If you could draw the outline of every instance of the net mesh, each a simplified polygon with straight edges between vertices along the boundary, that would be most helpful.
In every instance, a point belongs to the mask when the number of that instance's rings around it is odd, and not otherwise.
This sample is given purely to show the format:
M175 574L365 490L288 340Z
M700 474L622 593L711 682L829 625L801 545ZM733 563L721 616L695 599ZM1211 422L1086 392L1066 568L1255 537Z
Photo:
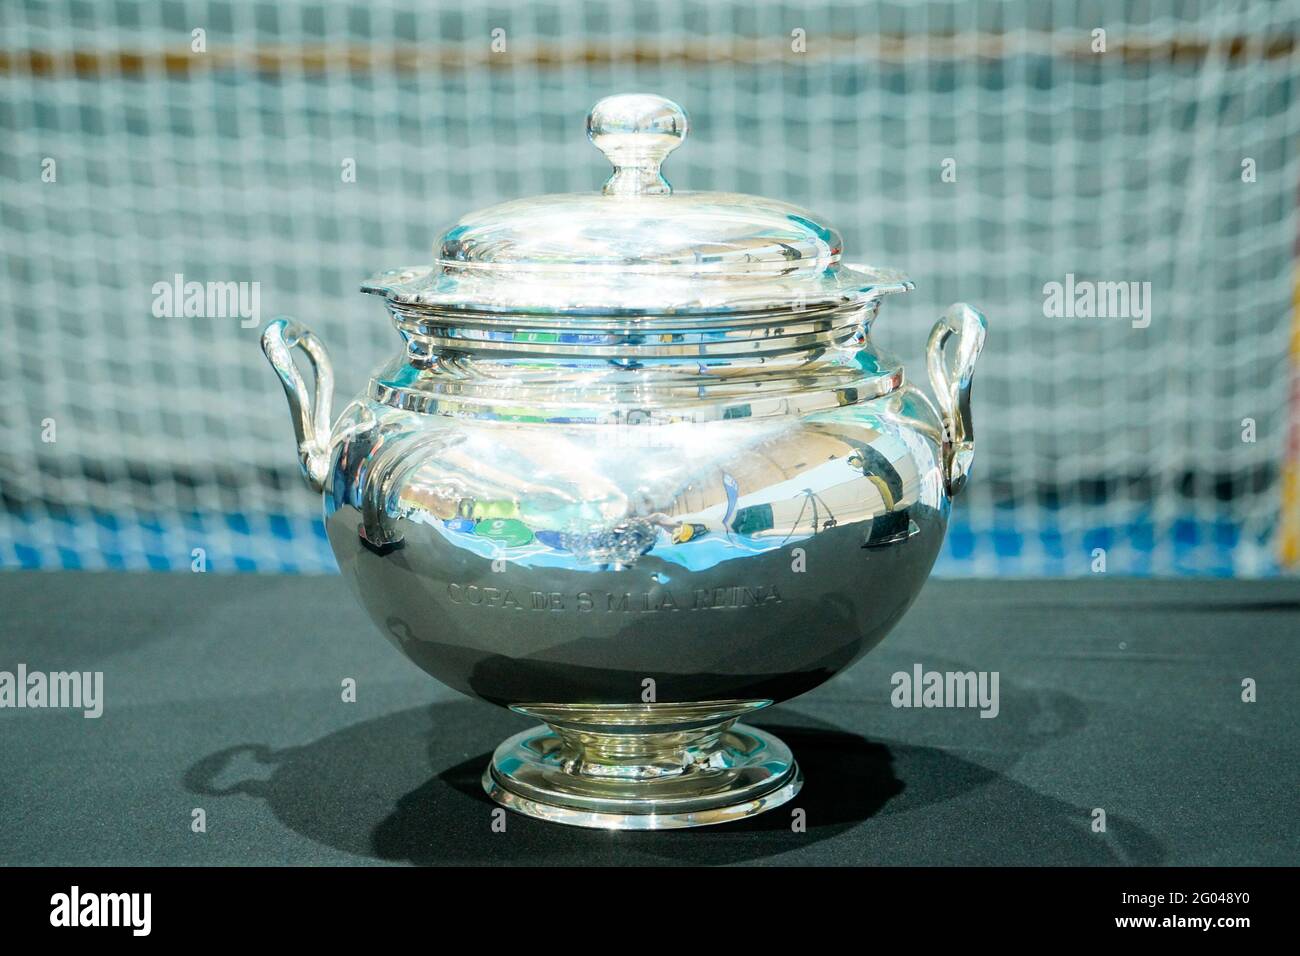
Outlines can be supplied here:
M976 381L976 474L958 504L939 571L956 574L1077 574L1105 567L1110 573L1271 573L1286 434L1300 127L1296 4L1277 2L970 2L776 3L753 0L433 5L417 0L231 2L11 0L0 8L0 482L0 566L332 570L314 498L300 485L284 401L246 316L157 316L158 283L255 283L259 320L290 313L313 326L334 354L342 403L399 343L378 302L357 295L358 280L382 268L427 262L435 233L466 211L512 197L596 188L607 172L580 125L591 103L610 92L644 89L668 95L691 110L692 136L666 167L677 188L752 191L806 205L839 225L852 258L907 269L918 290L886 303L876 333L915 370L931 321L958 298L981 306L992 328ZM1139 283L1121 315L1051 314L1051 283Z

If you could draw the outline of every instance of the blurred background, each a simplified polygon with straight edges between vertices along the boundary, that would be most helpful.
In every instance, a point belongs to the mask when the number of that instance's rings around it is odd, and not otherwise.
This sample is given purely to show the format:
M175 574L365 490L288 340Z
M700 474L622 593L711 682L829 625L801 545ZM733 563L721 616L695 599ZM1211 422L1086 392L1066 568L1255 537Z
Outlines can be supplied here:
M936 573L952 575L1067 575L1108 574L1254 576L1285 573L1297 560L1298 334L1294 299L1300 187L1300 4L1262 0L1110 2L928 0L854 3L737 1L437 3L426 0L104 0L4 0L0 27L0 567L190 570L199 552L208 571L333 572L315 497L302 486L280 386L258 349L260 325L285 312L310 323L331 349L339 375L336 410L400 344L380 302L357 294L360 280L384 268L429 262L434 236L463 213L510 197L599 188L608 167L584 136L585 112L602 95L643 89L676 99L691 113L692 135L665 167L676 188L754 192L806 205L840 226L849 259L906 269L917 290L887 302L873 333L920 377L923 338L942 308L960 298L984 309L992 330L974 387L978 459ZM1151 283L1147 318L1047 316L1045 285L1073 281ZM158 316L156 284L256 282L258 318Z

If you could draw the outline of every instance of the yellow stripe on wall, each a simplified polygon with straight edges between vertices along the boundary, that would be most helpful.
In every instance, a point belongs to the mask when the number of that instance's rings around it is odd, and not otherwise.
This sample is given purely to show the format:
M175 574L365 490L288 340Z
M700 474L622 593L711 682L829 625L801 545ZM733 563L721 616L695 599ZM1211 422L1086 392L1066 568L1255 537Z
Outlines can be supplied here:
M1293 297L1293 306L1290 345L1291 373L1289 407L1289 421L1283 477L1279 542L1279 560L1282 566L1293 569L1300 565L1300 269L1298 269Z

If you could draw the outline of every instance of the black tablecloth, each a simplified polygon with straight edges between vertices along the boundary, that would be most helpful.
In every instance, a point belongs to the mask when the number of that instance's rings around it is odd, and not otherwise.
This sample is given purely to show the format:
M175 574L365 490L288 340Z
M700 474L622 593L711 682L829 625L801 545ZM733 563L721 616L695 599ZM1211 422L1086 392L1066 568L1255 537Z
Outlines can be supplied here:
M492 748L527 720L444 689L401 658L373 629L339 578L9 572L0 575L0 671L103 671L105 707L98 720L68 710L0 709L0 862L7 864L742 863L863 864L1294 864L1300 861L1297 788L1300 585L1284 581L932 581L894 633L862 662L811 694L758 715L752 723L775 730L794 748L808 782L794 803L744 823L665 833L609 833L566 828L509 814L505 832L496 832L478 778ZM891 675L918 665L937 671L997 671L1001 712L990 720L971 709L902 709L891 706ZM357 701L343 701L344 679L356 680ZM1241 700L1247 677L1256 684L1257 702ZM791 827L795 808L805 811L806 833ZM194 832L195 808L203 809L207 832Z

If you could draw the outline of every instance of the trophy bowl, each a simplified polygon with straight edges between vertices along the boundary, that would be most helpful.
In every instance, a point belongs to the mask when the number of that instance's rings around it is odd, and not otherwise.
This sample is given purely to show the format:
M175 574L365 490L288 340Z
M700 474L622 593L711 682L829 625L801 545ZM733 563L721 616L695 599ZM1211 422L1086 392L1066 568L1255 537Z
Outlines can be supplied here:
M900 272L842 263L840 234L807 210L755 196L673 191L659 166L687 133L686 113L662 97L634 93L601 100L588 116L588 135L615 167L601 193L555 195L510 202L468 215L437 239L433 264L387 271L362 287L383 298L405 344L331 425L332 371L315 334L289 318L271 321L261 342L288 395L304 475L323 499L326 531L343 575L380 630L410 660L445 685L542 722L500 744L483 776L487 794L513 811L567 824L616 829L660 829L727 822L777 807L797 794L803 778L789 749L775 736L739 722L748 714L815 688L871 650L904 614L924 584L944 538L951 499L964 485L973 459L970 382L987 327L979 311L956 304L935 325L926 350L934 401L908 382L899 363L874 345L870 330L884 296L912 288ZM294 362L297 348L315 371L314 395Z

